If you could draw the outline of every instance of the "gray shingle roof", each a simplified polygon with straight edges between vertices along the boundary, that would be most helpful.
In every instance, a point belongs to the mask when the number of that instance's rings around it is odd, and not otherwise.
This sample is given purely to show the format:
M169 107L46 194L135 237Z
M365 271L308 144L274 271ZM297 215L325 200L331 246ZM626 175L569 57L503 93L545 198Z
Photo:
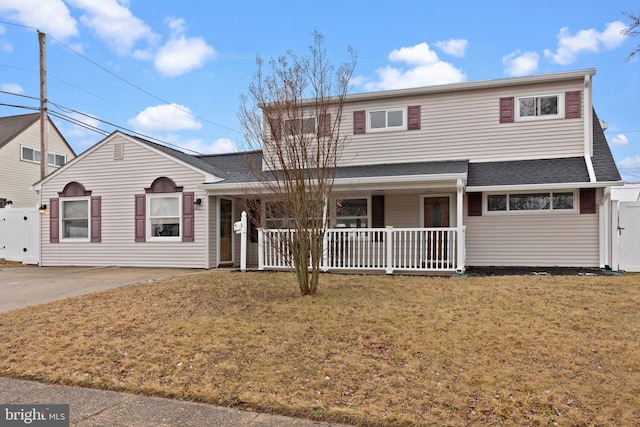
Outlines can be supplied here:
M621 181L621 177L614 160L597 115L594 109L593 118L593 151L592 162L597 179L597 181Z
M28 127L37 121L39 117L39 113L34 113L32 114L20 115L5 117L0 117L0 148L3 146Z

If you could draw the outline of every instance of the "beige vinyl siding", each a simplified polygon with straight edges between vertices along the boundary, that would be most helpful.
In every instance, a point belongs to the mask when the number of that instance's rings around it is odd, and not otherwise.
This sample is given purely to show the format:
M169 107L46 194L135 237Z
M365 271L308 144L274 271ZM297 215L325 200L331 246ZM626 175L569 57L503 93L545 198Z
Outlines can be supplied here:
M468 217L465 212L464 222L466 226L466 266L552 266L593 267L599 266L598 214L558 213L548 211L528 214L505 214Z
M40 151L40 122L37 121L30 126L0 149L0 197L13 201L13 207L34 207L39 206L39 199L37 193L29 188L40 180L40 162L21 161L21 145ZM53 126L49 126L48 139L48 152L66 156L67 163L75 156ZM56 167L46 166L47 174L57 169Z
M420 195L413 193L395 193L393 194L385 194L384 204L385 208L385 225L397 228L406 227L420 227L419 212Z
M107 265L128 266L206 268L208 264L207 229L207 209L202 208L195 211L195 242L135 242L134 223L134 194L143 194L156 178L163 176L171 178L177 186L183 186L183 192L195 192L195 197L207 200L206 194L196 187L205 180L203 175L140 144L132 142L120 136L115 136L90 152L43 184L42 202L49 204L49 198L56 197L68 182L77 181L95 196L102 196L102 236L101 243L77 242L61 242L53 244L49 242L49 215L43 216L42 229L42 266L68 265L103 266ZM115 142L124 142L124 159L114 161L114 146Z
M341 132L349 138L342 156L342 164L363 165L423 161L468 160L475 162L518 160L549 158L576 157L584 155L584 110L580 119L554 119L507 123L499 123L499 101L500 97L552 94L563 94L568 91L582 90L582 79L573 82L550 83L513 87L458 91L375 101L352 103L345 105ZM353 134L353 111L396 107L421 105L421 129Z

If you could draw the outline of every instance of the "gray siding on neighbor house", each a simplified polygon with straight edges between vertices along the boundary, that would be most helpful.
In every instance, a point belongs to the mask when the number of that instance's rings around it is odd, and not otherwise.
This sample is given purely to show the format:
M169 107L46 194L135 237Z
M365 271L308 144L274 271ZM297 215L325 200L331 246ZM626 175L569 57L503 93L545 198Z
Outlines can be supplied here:
M485 213L481 216L467 216L466 208L463 221L466 226L466 266L552 266L595 267L599 266L599 214L587 214L544 211L527 213L519 212L511 214L496 214L492 215ZM597 191L599 205L602 191Z
M36 192L29 188L40 179L40 163L21 160L21 145L40 151L40 121L38 120L0 148L0 197L12 201L14 207L39 207L39 198ZM74 158L74 154L64 140L53 126L48 126L48 152L66 156L67 162ZM57 167L46 166L47 174L57 169Z
M172 179L177 186L184 186L183 192L195 192L195 198L206 200L206 194L196 187L205 180L203 174L147 147L116 134L91 149L74 163L42 183L42 202L49 204L50 198L56 198L68 182L75 181L81 183L91 195L101 197L101 243L59 241L61 243L49 243L49 216L43 216L42 229L42 266L71 265L101 266L107 265L130 266L208 268L207 209L195 210L194 242L135 242L134 199L135 194L143 194L156 178L165 176ZM120 160L114 160L114 147L116 143L124 143L124 157Z
M584 110L580 118L524 121L509 123L499 123L499 101L500 97L543 95L583 90L583 78L571 81L496 88L459 91L408 96L401 98L349 103L345 105L341 132L348 137L348 143L342 156L342 165L358 165L430 161L467 160L474 162L520 160L547 158L576 157L584 155ZM421 129L353 134L353 112L360 110L406 106L421 105Z

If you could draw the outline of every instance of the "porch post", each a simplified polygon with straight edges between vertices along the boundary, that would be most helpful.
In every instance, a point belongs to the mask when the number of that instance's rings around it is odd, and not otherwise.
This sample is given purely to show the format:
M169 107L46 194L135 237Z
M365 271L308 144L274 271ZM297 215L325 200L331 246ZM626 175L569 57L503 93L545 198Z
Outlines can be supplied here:
M393 237L394 235L392 226L386 226L385 234L386 234L385 238L386 244L386 274L393 274Z
M241 255L240 266L241 272L246 272L247 252L247 214L244 210L241 215L241 230L240 234L241 240Z
M457 189L456 211L457 215L456 230L457 245L456 262L456 270L463 273L465 269L465 234L463 231L463 199L464 185L462 179L458 179L456 187Z
M262 271L263 269L264 271L264 232L262 228L257 228L258 234L258 270Z

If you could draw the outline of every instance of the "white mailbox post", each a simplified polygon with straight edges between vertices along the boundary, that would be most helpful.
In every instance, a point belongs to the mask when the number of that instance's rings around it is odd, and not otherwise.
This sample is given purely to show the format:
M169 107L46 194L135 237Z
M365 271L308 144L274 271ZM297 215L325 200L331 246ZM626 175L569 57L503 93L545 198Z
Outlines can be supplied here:
M241 246L241 253L240 266L241 272L246 272L247 245L247 215L244 210L241 215L241 220L234 223L234 230L236 234L240 234Z

